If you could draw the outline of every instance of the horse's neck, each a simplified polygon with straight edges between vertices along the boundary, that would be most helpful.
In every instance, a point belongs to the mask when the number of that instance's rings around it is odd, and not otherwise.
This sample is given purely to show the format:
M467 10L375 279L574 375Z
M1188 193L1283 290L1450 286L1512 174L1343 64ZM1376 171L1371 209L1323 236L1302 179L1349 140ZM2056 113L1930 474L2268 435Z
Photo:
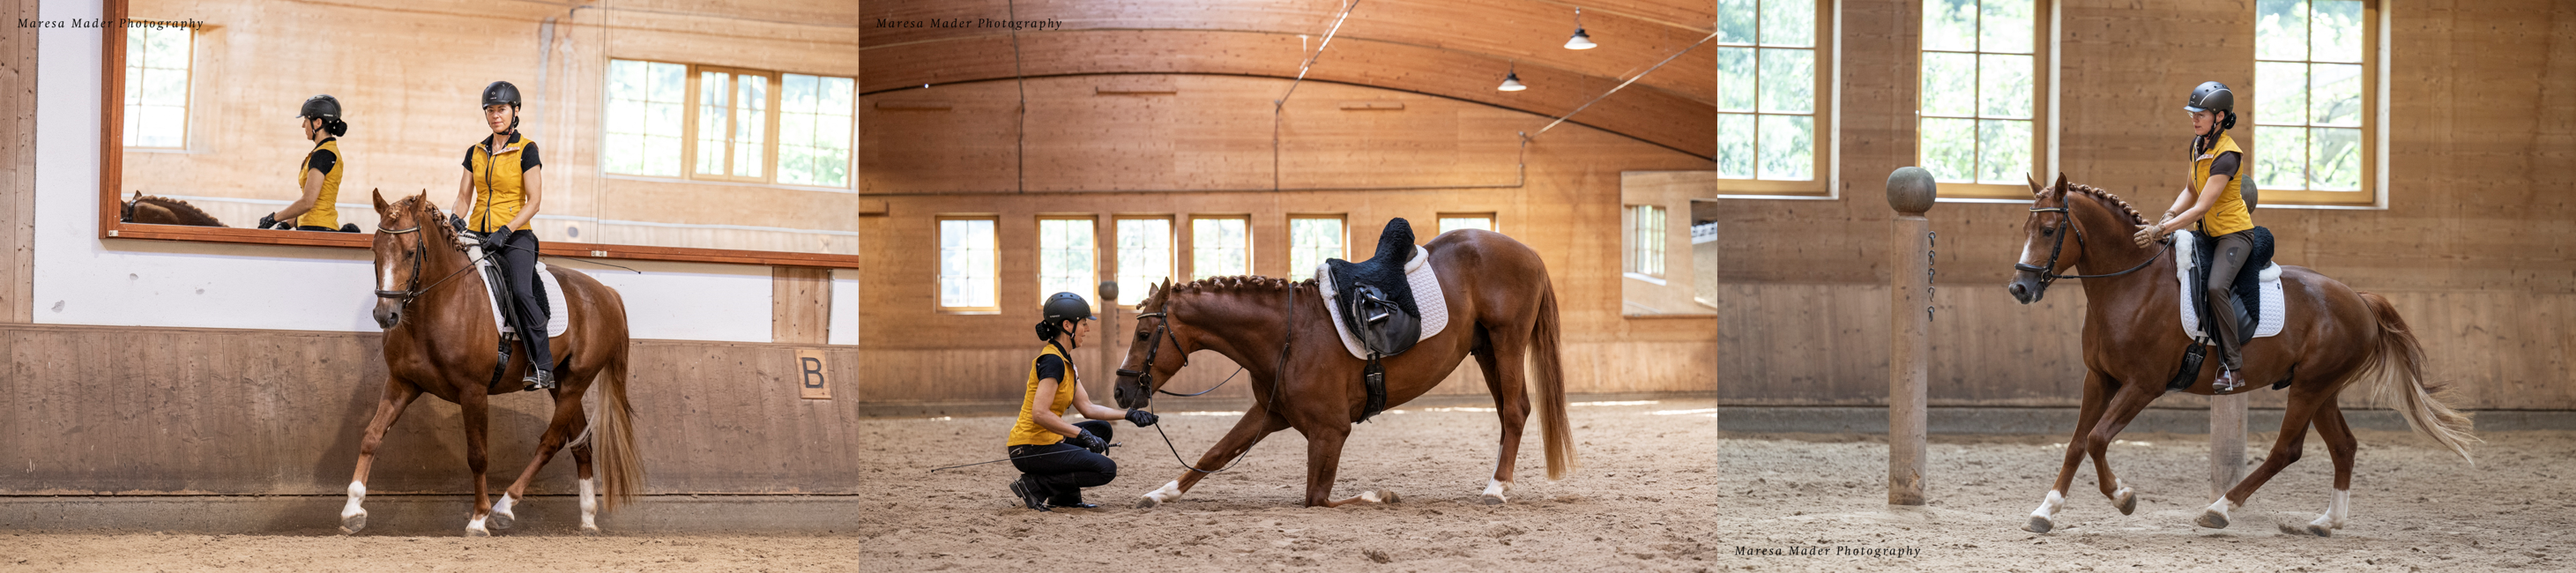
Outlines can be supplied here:
M1267 369L1280 340L1272 333L1284 333L1289 327L1285 314L1291 307L1294 295L1292 291L1237 291L1203 292L1185 296L1175 316L1192 331L1192 336L1201 348L1214 351L1247 368Z
M2134 272L2117 276L2082 279L2090 313L2115 313L2115 301L2136 300L2144 302L2154 299L2165 290L2162 285L2174 283L2174 268L2169 251L2162 249L2143 249L2135 246L2131 239L2136 230L2110 207L2086 197L2080 201L2093 205L2094 209L2076 209L2082 213L2077 219L2086 240L2084 258L2072 269L2074 274L2093 275L2117 273L2137 267ZM2149 261L2141 268L2140 263L2151 257L2162 260Z

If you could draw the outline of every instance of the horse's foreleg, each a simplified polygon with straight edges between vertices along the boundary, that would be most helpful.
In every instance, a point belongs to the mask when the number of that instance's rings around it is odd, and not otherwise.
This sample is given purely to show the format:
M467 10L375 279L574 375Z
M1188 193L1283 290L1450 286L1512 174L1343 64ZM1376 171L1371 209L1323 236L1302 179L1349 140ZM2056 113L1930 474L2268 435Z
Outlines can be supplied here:
M2325 442L2335 467L2336 474L2333 493L2327 509L2321 516L2306 526L2308 532L2321 537L2330 536L2333 530L2342 528L2348 515L2349 491L2353 460L2357 451L2357 443L2337 405L2329 399L2321 408L2314 420L2314 425Z
M486 477L488 466L487 460L488 408L488 397L485 389L478 384L464 385L459 395L463 428L466 435L467 459L474 491L474 501L470 520L466 527L466 535L474 537L490 536L490 532L486 525L491 504Z
M2301 456L2310 423L2318 413L2321 403L2333 401L2332 394L2320 396L2307 385L2294 385L2290 391L2279 436L2263 463L2220 498L2207 507L2195 522L2198 526L2216 529L2228 527L2231 511L2241 507L2249 500L2251 494L2274 475Z
M1350 429L1347 424L1306 431L1309 448L1309 472L1305 504L1309 506L1337 507L1354 503L1394 503L1399 500L1395 493L1387 491L1365 491L1357 496L1336 500L1330 497L1336 478L1339 456Z
M2046 533L2055 527L2054 517L2064 504L2064 493L2070 488L2075 475L2085 457L2087 436L2098 422L2106 408L2109 380L2098 373L2088 373L2084 388L2078 423L2066 448L2060 472L2043 502L2032 514L2024 529L2036 533Z
M422 393L418 388L408 383L389 377L377 410L363 434L346 505L341 515L343 522L340 528L344 534L353 534L365 528L367 513L361 506L366 492L365 483L370 473L375 451L382 443L384 434L393 425L410 403Z
M559 389L556 399L555 410L530 463L493 506L491 512L491 527L506 529L515 525L514 502L525 499L527 488L537 473L578 429L586 426L579 392Z
M1270 414L1267 409L1256 406L1247 412L1229 432L1200 458L1195 467L1212 470L1227 467L1263 436L1287 428L1285 424ZM1181 476L1157 489L1142 496L1137 503L1137 508L1150 508L1177 500L1188 490L1209 474L1186 469Z
M1513 472L1531 404L1524 387L1526 373L1522 369L1521 340L1493 340L1489 347L1474 354L1495 402L1501 426L1501 432L1496 470L1482 493L1482 501L1489 506L1508 502L1508 492L1513 481Z
M2163 386L2135 382L2122 385L2116 392L2084 444L2097 472L2097 486L2102 494L2114 502L2116 508L2124 515L2133 514L2136 502L2135 494L2118 479L2107 463L2107 451L2114 439L2134 418L2163 393Z

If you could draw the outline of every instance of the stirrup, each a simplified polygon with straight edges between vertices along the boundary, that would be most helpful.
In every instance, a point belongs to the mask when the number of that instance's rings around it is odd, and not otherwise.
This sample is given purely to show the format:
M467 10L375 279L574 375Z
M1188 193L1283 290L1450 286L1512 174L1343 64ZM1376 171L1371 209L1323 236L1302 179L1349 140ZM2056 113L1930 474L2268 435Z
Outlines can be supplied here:
M2237 369L2222 369L2220 373L2213 381L2213 390L2220 393L2232 391L2245 385Z
M559 385L549 370L537 369L523 379L524 389L529 391L554 389Z

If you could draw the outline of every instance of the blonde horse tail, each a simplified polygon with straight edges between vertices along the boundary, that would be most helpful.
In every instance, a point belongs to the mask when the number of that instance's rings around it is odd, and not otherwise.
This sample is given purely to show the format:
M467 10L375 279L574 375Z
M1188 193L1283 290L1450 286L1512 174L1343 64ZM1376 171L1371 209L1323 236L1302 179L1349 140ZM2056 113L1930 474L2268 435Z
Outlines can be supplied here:
M596 469L603 498L603 511L612 511L635 500L643 488L644 474L633 434L632 411L628 395L628 351L624 340L620 340L595 389L599 392L598 411L591 419L597 464Z
M2471 445L2483 441L2472 434L2473 422L2470 415L2455 410L2438 400L2447 385L2427 382L2421 371L2423 356L2419 343L2392 304L2383 297L2372 293L2359 293L2375 316L2380 336L2376 351L2356 376L2372 385L2372 392L2380 404L2396 409L2416 432L2432 439L2474 465L2469 449Z
M1542 282L1542 296L1533 329L1531 355L1535 363L1533 374L1538 395L1548 477L1552 480L1561 479L1579 466L1571 437L1567 411L1568 405L1560 346L1560 325L1558 304L1551 283Z

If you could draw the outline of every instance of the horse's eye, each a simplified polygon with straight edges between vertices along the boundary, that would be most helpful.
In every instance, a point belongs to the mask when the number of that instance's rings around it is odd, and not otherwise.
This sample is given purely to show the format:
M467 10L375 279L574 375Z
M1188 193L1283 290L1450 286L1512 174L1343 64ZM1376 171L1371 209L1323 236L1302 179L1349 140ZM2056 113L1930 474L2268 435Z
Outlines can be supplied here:
M1136 340L1140 341L1144 341L1148 339L1148 335L1142 332L1138 332L1135 336Z
M2043 230L2043 236L2053 236L2055 229L2053 228L2047 228Z

